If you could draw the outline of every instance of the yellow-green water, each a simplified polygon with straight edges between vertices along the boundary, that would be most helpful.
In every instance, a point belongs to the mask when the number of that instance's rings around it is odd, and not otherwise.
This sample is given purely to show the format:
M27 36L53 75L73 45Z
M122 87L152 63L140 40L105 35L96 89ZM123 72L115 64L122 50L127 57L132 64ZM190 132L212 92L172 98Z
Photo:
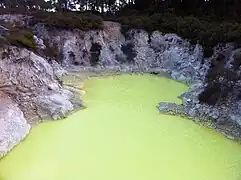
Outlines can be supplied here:
M186 86L168 79L151 76L123 75L122 76L94 78L85 82L86 94L84 98L87 108L76 113L64 120L54 122L44 123L34 128L28 138L13 150L10 154L0 161L0 180L7 180L241 180L241 147L238 143L228 140L217 133L197 125L190 120L159 114L155 106L161 101L181 103L177 96L187 90Z

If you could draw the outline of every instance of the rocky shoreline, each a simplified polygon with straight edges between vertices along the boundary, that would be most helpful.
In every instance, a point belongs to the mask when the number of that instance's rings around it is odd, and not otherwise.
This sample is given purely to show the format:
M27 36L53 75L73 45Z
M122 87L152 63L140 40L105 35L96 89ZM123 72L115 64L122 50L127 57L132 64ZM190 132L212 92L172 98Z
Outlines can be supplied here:
M63 61L59 62L53 58L47 57L27 49L11 46L0 48L0 112L5 112L0 114L0 157L11 149L25 137L29 132L31 126L41 121L48 119L57 119L65 117L70 113L83 106L81 100L81 89L75 89L67 78L71 76L81 81L86 77L100 75L106 72L111 74L126 73L146 73L157 74L171 78L175 80L186 84L190 86L189 91L179 96L183 101L182 105L161 102L158 107L161 113L184 116L214 129L220 132L231 139L241 140L241 101L233 100L222 104L208 105L200 102L199 97L200 93L204 91L207 86L206 78L211 65L210 58L203 58L203 48L199 45L194 45L174 34L166 34L156 31L151 34L143 30L132 29L124 34L121 31L121 25L114 22L104 22L104 29L84 32L79 30L66 30L54 28L48 28L41 24L38 24L31 27L35 34L35 40L41 50L48 47L43 43L46 41L57 49L61 56ZM4 19L7 21L20 21L23 25L28 17L13 15L1 15L0 19ZM234 54L239 50L234 48L230 52L226 57L226 65L232 62ZM9 113L13 116L10 119L5 113ZM11 108L6 108L7 104L11 104ZM7 103L3 97L10 100ZM215 53L211 58L215 58Z
M199 94L202 92L205 87L200 81L199 83L195 83L189 86L189 91L184 93L180 95L183 103L180 104L161 102L157 105L158 110L162 113L170 115L179 116L189 119L200 125L203 125L207 127L215 130L228 138L228 139L241 141L241 127L231 120L227 122L227 118L229 109L224 106L222 107L211 107L205 104L201 104L198 98ZM115 67L99 67L95 68L91 67L84 67L80 68L76 67L70 71L77 73L83 72L86 73L86 72L91 73L90 77L93 76L112 75L116 75L124 73L136 73L141 74L146 73L153 74L164 77L170 78L183 83L188 84L186 82L171 76L171 73L167 73L164 69L149 69L148 71L144 71L138 68L134 67L122 67L119 66ZM221 118L222 115L222 120L217 118Z

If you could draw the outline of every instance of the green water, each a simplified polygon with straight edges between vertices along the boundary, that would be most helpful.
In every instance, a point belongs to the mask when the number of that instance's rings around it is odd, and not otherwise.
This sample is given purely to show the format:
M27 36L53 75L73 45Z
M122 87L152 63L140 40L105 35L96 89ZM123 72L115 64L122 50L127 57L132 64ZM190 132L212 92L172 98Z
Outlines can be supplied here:
M187 90L186 86L168 79L151 76L123 75L121 76L96 78L86 81L85 86L86 94L84 99L88 108L78 112L64 120L54 122L44 123L34 128L28 138L18 146L6 157L0 161L0 180L6 180L241 180L241 145L226 139L215 132L199 126L188 120L159 114L155 106L161 101L181 103L177 96Z

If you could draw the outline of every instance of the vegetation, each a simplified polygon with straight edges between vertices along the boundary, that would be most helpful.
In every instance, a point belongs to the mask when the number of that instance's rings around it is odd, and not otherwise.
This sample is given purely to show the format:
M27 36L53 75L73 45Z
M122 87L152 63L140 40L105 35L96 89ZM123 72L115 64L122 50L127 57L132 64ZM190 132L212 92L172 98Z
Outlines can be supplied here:
M35 50L36 48L35 40L34 39L34 35L31 29L21 27L14 25L10 23L7 23L3 21L0 21L0 25L5 28L8 29L6 32L1 35L0 36L0 46L11 45L15 46L24 47L28 49Z
M47 12L34 12L36 13L32 13L33 17L30 23L31 24L41 23L46 25L46 26L59 28L66 29L79 29L85 31L97 29L103 29L103 19L99 16L89 13L82 13L68 12L62 13L64 12L57 12L53 13Z
M11 45L23 47L30 49L35 49L36 47L36 46L33 34L31 30L25 29L13 29L12 31L11 29L8 35L6 35L7 42L8 41Z
M231 99L240 100L241 98L241 90L240 83L236 83L241 80L241 75L238 71L240 67L241 63L241 52L238 52L234 54L233 60L231 64L231 67L227 67L226 63L230 60L221 53L225 54L225 52L220 52L218 56L217 57L212 59L211 67L207 75L207 86L205 90L199 95L199 100L206 103L210 105L214 105L218 103L227 103L227 101Z
M3 21L0 21L0 26L4 27L4 28L8 29L7 31L2 34L0 32L0 47L4 47L8 45L16 46L19 47L26 48L39 54L45 56L49 58L53 58L57 60L57 61L61 59L61 54L56 44L51 45L50 46L49 41L45 40L44 43L46 47L45 49L38 49L34 38L34 35L31 29L11 23L7 23Z
M119 17L118 21L122 24L124 32L131 28L144 29L150 32L155 31L153 30L158 30L164 33L175 33L181 36L181 37L189 39L193 44L199 43L204 46L205 50L205 54L208 58L208 56L212 55L212 48L219 43L224 43L233 42L241 45L241 24L233 21L211 22L206 19L200 19L194 16L183 16L185 17L178 16L174 16L169 13L160 14L162 13L156 13L152 15L137 15L139 14L128 16Z

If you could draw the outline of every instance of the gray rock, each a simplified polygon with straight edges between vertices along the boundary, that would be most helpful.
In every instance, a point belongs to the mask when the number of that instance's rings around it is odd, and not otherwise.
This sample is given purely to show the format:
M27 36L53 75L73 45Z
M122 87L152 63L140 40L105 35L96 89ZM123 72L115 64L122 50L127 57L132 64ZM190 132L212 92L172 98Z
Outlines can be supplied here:
M50 114L52 118L56 120L56 119L66 117L69 113L69 112L73 111L73 104L69 101L68 96L55 93L52 94L48 96L41 96L35 99L35 103L40 107L41 107L47 111L48 111L48 114Z
M11 149L18 143L28 134L30 126L29 123L32 124L39 122L36 120L50 118L57 119L66 116L73 108L72 99L74 98L74 94L68 90L63 88L55 78L54 70L47 60L27 50L14 47L8 47L8 49L0 49L0 95L3 94L7 102L1 102L0 109L0 126L3 122L3 129L0 128L0 156L1 156ZM1 95L0 100L1 101Z
M34 39L36 44L37 44L38 48L43 49L47 48L46 47L42 39L41 39L34 35Z
M177 115L178 115L182 116L187 117L187 113L184 107L185 106L174 104L176 103L167 103L161 102L158 107L159 111L164 114Z
M19 108L16 103L15 103L5 94L0 91L0 158L13 148L17 144L24 139L24 137L28 134L30 129L30 125L29 125L24 117L23 113Z

